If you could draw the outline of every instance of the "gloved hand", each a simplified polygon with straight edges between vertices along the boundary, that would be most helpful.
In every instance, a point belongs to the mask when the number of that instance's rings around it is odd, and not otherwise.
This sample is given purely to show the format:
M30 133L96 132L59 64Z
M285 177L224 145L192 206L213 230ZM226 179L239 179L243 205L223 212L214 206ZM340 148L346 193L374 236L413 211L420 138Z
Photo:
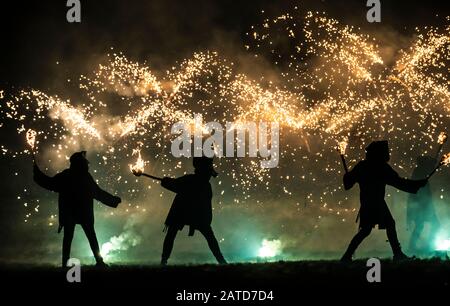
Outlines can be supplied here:
M142 171L132 170L132 173L136 176L138 177L142 175Z

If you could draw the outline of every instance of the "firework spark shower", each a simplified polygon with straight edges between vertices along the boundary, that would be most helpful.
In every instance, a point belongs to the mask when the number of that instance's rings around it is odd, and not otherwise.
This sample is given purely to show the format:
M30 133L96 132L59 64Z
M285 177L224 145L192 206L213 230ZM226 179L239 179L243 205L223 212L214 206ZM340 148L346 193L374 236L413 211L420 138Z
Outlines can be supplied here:
M192 161L186 154L174 155L171 149L178 136L173 127L178 123L203 139L213 139L209 121L222 126L220 143L207 143L217 155L213 166L220 175L212 181L214 230L225 257L233 262L338 258L357 227L355 223L359 206L359 192L343 190L342 176L364 158L364 148L374 140L388 140L391 152L390 165L403 177L411 177L419 156L431 156L437 160L430 185L441 229L438 250L450 237L450 223L448 155L450 150L447 138L450 128L450 12L431 8L426 12L414 3L399 17L400 7L392 1L384 1L381 23L368 23L365 18L366 7L350 0L347 6L330 1L287 1L281 5L259 0L252 3L211 2L200 0L194 4L167 5L163 1L141 2L125 11L123 3L110 4L111 20L102 17L102 4L83 3L81 24L58 23L57 18L66 8L45 4L49 22L27 11L37 26L23 22L16 35L2 34L7 48L0 87L1 170L6 182L1 211L6 243L0 254L0 262L56 263L59 259L58 208L56 195L44 192L34 184L32 170L33 160L50 176L68 168L70 155L77 151L87 151L91 174L100 186L123 199L117 210L95 205L96 225L101 251L109 263L150 264L158 262L164 237L163 224L174 194L160 187L159 177L176 177L193 172ZM214 262L197 236L188 239L183 231L177 241L173 262ZM386 199L396 220L400 239L406 241L412 233L406 223L407 195L388 187ZM361 256L375 252L377 256L386 256L390 252L383 235L375 234L370 243L361 247ZM75 257L90 262L90 250L83 237L76 234L72 250ZM153 174L159 180L145 180L132 174ZM36 251L20 252L18 244ZM405 18L420 12L422 19ZM197 143L192 136L193 152Z

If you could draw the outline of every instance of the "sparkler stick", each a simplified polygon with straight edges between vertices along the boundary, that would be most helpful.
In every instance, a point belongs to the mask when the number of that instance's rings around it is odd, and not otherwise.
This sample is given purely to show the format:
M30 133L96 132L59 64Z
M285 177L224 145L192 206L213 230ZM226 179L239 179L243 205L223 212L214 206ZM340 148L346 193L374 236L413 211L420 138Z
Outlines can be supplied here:
M448 165L450 162L450 153L446 153L448 154L443 155L439 163L435 168L427 177L428 180L440 167L444 165Z
M348 173L348 169L345 158L345 154L346 148L348 144L347 140L346 140L339 142L339 143L336 148L340 155L345 172L346 173Z
M132 173L136 176L144 176L155 180L162 181L162 178L147 174L142 172L135 171Z
M341 154L340 156L342 161L345 172L346 173L348 173L348 169L344 155Z
M443 146L447 140L448 136L449 135L445 132L441 132L438 137L438 142L439 146L435 156L435 159L437 159L441 151Z

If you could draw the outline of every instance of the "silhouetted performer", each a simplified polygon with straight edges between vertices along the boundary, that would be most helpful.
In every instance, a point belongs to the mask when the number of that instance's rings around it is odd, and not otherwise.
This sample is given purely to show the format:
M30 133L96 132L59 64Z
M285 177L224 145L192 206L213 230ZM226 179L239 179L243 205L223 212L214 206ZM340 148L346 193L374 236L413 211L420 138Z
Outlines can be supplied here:
M434 248L434 239L439 229L439 222L436 215L433 203L430 185L429 183L415 194L410 195L408 199L407 210L407 222L410 229L414 226L414 228L410 238L409 249L414 252L418 251L418 246L417 248L418 241L426 223L428 223L430 228L428 236L423 238L425 238L427 242L426 250L431 252ZM434 169L438 162L435 158L428 156L421 156L417 158L417 166L414 170L411 179L421 179L426 177Z
M87 237L98 266L106 266L101 256L99 246L94 228L93 198L110 207L116 207L122 201L119 197L111 195L99 187L89 172L88 160L86 158L86 152L82 151L73 154L70 158L70 168L63 171L52 177L45 175L34 163L34 179L37 184L46 189L59 193L58 203L59 213L59 224L58 233L64 228L63 246L62 255L62 264L65 268L70 257L70 250L76 224L80 224L84 231Z
M212 191L210 181L211 176L217 177L217 173L213 167L213 159L205 157L194 157L192 162L196 173L185 175L176 179L165 177L161 183L163 187L176 193L176 195L165 222L167 232L165 237L161 261L161 265L166 265L172 251L174 242L178 231L182 230L185 225L189 225L189 236L193 235L195 230L198 230L206 239L209 247L218 262L222 264L227 263L220 250L219 245L211 227L212 217L212 206L211 202L212 196Z
M412 193L416 193L418 189L426 184L427 180L420 180L416 181L400 178L398 174L392 169L388 163L390 156L389 149L387 141L374 141L366 149L366 156L365 160L361 161L350 171L344 175L344 184L345 190L352 188L355 183L358 183L360 188L360 199L361 207L358 215L360 220L358 232L351 241L346 252L341 259L341 261L351 261L354 253L359 245L371 232L372 228L377 224L379 229L386 229L388 239L394 255L394 260L399 260L408 258L402 251L397 236L394 220L384 199L386 185L392 186L404 191Z

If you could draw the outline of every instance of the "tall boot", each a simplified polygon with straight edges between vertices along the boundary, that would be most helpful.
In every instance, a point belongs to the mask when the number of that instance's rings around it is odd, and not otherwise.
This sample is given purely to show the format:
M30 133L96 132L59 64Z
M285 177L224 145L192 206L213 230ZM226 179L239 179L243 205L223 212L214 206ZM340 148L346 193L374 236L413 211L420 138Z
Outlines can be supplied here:
M217 255L215 255L215 257L216 259L219 264L227 264L227 262L221 253Z
M395 225L386 228L386 231L391 248L393 252L393 260L395 261L399 261L409 259L411 258L402 252L401 246L398 239L395 227Z
M222 254L217 240L211 227L212 226L206 226L208 227L200 228L199 230L203 235L207 241L209 247L214 256L219 264L227 264L227 262Z
M351 262L354 253L362 241L370 234L371 230L371 228L367 227L369 228L361 228L351 241L346 251L339 261L343 262Z
M171 254L176 236L178 232L177 228L173 226L169 226L167 230L163 245L163 249L161 259L161 263L159 263L163 266L166 266L169 258Z

